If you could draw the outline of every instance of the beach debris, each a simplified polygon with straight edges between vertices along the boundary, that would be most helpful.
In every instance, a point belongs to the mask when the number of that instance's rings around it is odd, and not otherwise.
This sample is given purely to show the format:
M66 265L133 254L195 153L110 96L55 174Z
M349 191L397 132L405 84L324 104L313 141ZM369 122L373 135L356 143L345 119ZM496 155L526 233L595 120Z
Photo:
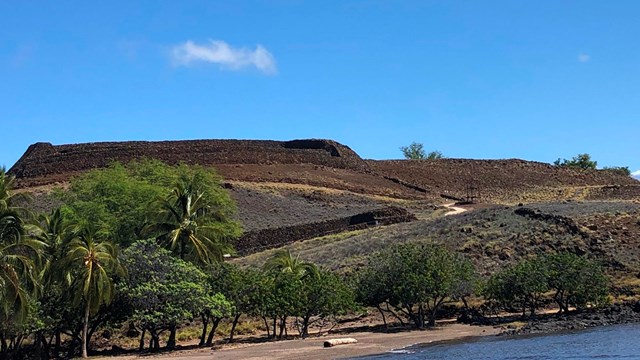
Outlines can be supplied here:
M357 340L353 338L338 338L340 339L336 339L326 340L324 343L324 347L331 347L339 345L349 344L353 344L357 343Z

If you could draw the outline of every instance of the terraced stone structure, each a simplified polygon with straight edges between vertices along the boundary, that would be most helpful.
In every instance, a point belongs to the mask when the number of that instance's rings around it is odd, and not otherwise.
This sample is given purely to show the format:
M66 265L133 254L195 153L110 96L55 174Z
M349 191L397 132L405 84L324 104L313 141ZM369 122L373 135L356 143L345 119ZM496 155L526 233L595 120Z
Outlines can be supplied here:
M311 164L360 172L369 172L369 167L355 152L348 147L331 140L308 139L287 141L241 140L202 140L149 142L145 141L119 142L104 142L54 146L49 143L38 143L31 145L20 159L8 172L18 178L22 186L32 186L67 180L72 175L89 169L106 167L112 162L116 161L124 163L143 158L153 158L172 164L183 162L189 164L209 165L224 164Z

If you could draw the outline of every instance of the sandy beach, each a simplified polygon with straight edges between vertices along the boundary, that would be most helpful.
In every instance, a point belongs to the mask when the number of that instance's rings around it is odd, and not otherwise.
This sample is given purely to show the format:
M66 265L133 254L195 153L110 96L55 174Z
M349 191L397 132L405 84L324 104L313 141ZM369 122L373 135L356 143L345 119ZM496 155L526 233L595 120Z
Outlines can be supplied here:
M173 352L149 356L148 354L141 356L132 355L117 357L121 359L138 359L143 358L166 359L187 359L191 360L202 359L308 359L336 359L378 354L407 347L415 344L464 339L468 337L487 336L499 334L500 330L489 326L473 326L453 323L428 330L414 330L388 333L372 332L355 332L347 334L332 335L302 339L252 344L241 344L225 346L221 349L213 350L207 348ZM323 348L324 340L347 337L358 339L358 344L342 345L330 348Z

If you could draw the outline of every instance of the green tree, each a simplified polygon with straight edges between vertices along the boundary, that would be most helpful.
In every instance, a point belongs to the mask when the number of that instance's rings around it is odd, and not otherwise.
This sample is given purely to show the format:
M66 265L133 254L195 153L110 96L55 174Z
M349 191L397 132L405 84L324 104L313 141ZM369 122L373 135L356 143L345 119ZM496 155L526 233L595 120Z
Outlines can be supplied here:
M6 174L5 169L0 167L0 354L5 354L9 351L11 346L7 344L7 335L16 334L23 330L29 315L33 315L33 298L39 287L38 275L42 251L45 245L41 242L33 239L26 235L23 217L25 213L13 204L18 197L13 190L14 178Z
M37 222L30 227L31 236L46 245L44 257L45 261L42 274L44 284L48 284L52 283L56 280L50 277L60 273L55 267L65 255L65 248L71 239L73 227L67 216L65 216L62 208L56 208L49 214L39 214Z
M143 349L145 332L149 332L151 339L149 346L153 351L158 351L160 347L160 335L169 329L170 333L167 348L175 348L175 333L178 325L182 322L202 315L206 321L211 318L222 318L228 316L231 311L231 304L220 294L214 293L210 287L210 280L205 273L192 264L173 257L169 251L160 247L154 240L142 240L135 243L123 252L122 262L129 270L127 279L120 286L122 293L126 295L127 300L133 311L132 318L142 331L139 348ZM203 326L203 338L206 331L207 324Z
M444 157L442 152L436 150L428 153L424 150L424 147L422 143L413 142L408 146L404 146L400 147L401 152L402 150L403 156L407 159L425 159L432 160L441 159Z
M265 309L271 301L273 292L269 277L261 270L249 267L247 268L241 268L236 265L227 263L221 263L213 266L211 270L212 287L218 290L230 301L233 306L234 312L232 316L232 325L229 338L229 342L233 342L235 331L241 315L243 314L260 317L264 316Z
M356 274L355 283L356 301L364 306L375 307L379 312L383 319L384 326L388 328L385 312L391 313L394 316L404 325L403 321L396 313L391 310L389 302L392 296L392 290L390 286L393 282L391 268L392 264L388 261L369 261L367 266L359 270Z
M562 159L558 158L554 163L555 166L576 168L581 169L596 169L597 165L597 161L592 160L589 154L583 153L585 154L579 154L571 159L572 160Z
M426 159L431 160L443 159L444 157L444 156L441 151L436 150L434 151L432 151L427 154Z
M265 262L264 267L265 271L271 275L270 287L271 297L267 299L264 305L264 312L265 326L270 327L267 323L266 316L270 316L273 320L273 329L272 336L282 338L286 333L286 325L288 317L292 316L301 307L303 283L302 280L310 276L318 276L318 269L314 264L306 262L300 260L298 256L295 257L291 254L289 249L282 249L277 251ZM277 334L277 325L279 325L280 332Z
M205 195L201 200L209 210L207 216L197 219L205 225L213 225L230 238L238 236L240 232L239 224L231 220L236 208L229 195L221 186L220 179L213 170L188 165L170 166L156 160L141 160L123 165L119 163L113 163L108 168L92 170L72 180L68 191L59 190L57 194L70 210L75 222L85 220L105 228L110 232L113 242L125 247L141 238L154 237L161 233L152 225L166 220L157 218L162 206L162 202L174 189L176 183L182 182L186 178L196 178L200 185L199 190Z
M15 177L7 174L5 167L0 167L0 211L11 210L21 213L21 208L17 207L17 203L23 200L28 200L28 196L24 193L18 193L14 191L15 187Z
M74 306L83 305L82 348L82 358L88 357L87 348L89 341L88 337L90 316L95 315L102 305L108 305L112 301L114 293L114 276L123 275L125 270L119 265L117 249L113 244L106 240L108 233L99 230L89 223L83 223L75 232L73 238L69 244L69 249L63 261L69 273L70 286L73 290Z
M56 339L56 351L58 351L61 344L61 332L63 327L70 322L63 318L70 313L66 306L69 302L68 295L64 288L62 261L66 254L66 248L71 238L73 227L61 208L56 208L49 214L40 214L36 222L28 227L31 237L45 244L43 255L43 262L39 276L40 282L40 289L37 300L40 306L40 320L43 324L42 329L35 334L36 347L44 347L47 353L50 344L46 341L44 334L46 330L51 331Z
M201 318L203 329L200 341L199 346L212 346L214 336L220 322L224 319L229 317L233 312L233 305L226 299L222 293L217 292L217 290L209 288L206 296L204 300L204 305L201 311ZM211 323L211 328L205 342L205 337L207 333L209 323Z
M585 308L589 303L597 306L606 303L608 292L608 281L601 268L598 264L585 258L572 253L565 252L546 256L543 261L548 272L548 285L550 289L554 291L554 299L559 307L559 313L568 312L570 306L574 306L579 310Z
M40 242L24 236L21 218L9 211L2 211L0 215L0 354L5 353L10 350L6 342L6 336L12 332L7 331L10 327L14 330L23 328L30 315L34 315L29 311L34 308L30 305L39 286L38 275L38 270L40 255L44 245Z
M119 163L113 163L107 168L93 170L71 180L69 190L57 192L58 196L71 211L66 212L72 217L74 222L87 221L108 230L114 242L125 247L141 237L143 228L149 218L155 214L155 201L170 191L171 185L175 178L172 168L157 161L146 160L139 162L133 162L125 166Z
M158 239L168 248L177 253L181 259L188 258L206 264L221 261L225 253L230 253L233 249L229 242L229 240L239 235L239 228L236 223L229 219L223 208L217 208L211 202L207 200L207 196L213 196L205 191L205 177L197 173L192 175L185 175L166 199L161 202L161 221L153 226L159 233Z
M270 271L287 273L291 273L300 278L315 274L318 270L315 264L301 261L298 256L295 257L291 254L289 249L280 249L275 252L266 262L264 267L266 271Z
M456 296L461 296L462 292L458 287L459 283L472 278L473 268L466 259L450 252L443 247L434 245L424 245L404 244L387 248L371 257L365 270L365 274L373 274L376 283L361 281L359 297L367 300L369 306L379 300L383 300L412 321L417 328L423 328L427 322L431 326L435 325L437 312L444 303Z
M548 273L544 262L536 258L537 259L524 260L514 265L508 267L492 275L489 279L484 290L484 294L487 299L494 300L502 304L504 308L509 309L515 307L521 309L523 317L528 309L533 317L540 304L540 300L542 296L548 289Z
M302 278L309 276L309 275L291 272L273 271L266 274L267 281L267 291L269 296L263 298L262 315L265 322L265 326L269 329L269 325L267 321L268 317L272 319L272 331L271 336L274 338L282 338L287 335L286 326L288 318L295 315L297 310L301 307L303 299L302 292ZM277 330L279 327L279 334Z
M309 327L316 321L345 314L349 311L356 309L355 296L354 292L336 275L328 271L319 270L315 275L307 276L301 279L302 284L300 291L301 298L296 313L302 320L299 329L300 335L306 338L309 334Z

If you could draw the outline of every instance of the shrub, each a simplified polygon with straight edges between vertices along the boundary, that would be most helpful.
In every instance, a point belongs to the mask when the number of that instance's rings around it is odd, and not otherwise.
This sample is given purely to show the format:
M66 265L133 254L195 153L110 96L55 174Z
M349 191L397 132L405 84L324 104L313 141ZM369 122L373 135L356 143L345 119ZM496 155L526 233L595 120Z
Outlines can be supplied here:
M562 159L558 158L554 163L555 166L565 167L569 167L583 169L596 169L597 165L597 161L591 160L591 156L585 153L583 154L579 154L571 159L572 160Z

